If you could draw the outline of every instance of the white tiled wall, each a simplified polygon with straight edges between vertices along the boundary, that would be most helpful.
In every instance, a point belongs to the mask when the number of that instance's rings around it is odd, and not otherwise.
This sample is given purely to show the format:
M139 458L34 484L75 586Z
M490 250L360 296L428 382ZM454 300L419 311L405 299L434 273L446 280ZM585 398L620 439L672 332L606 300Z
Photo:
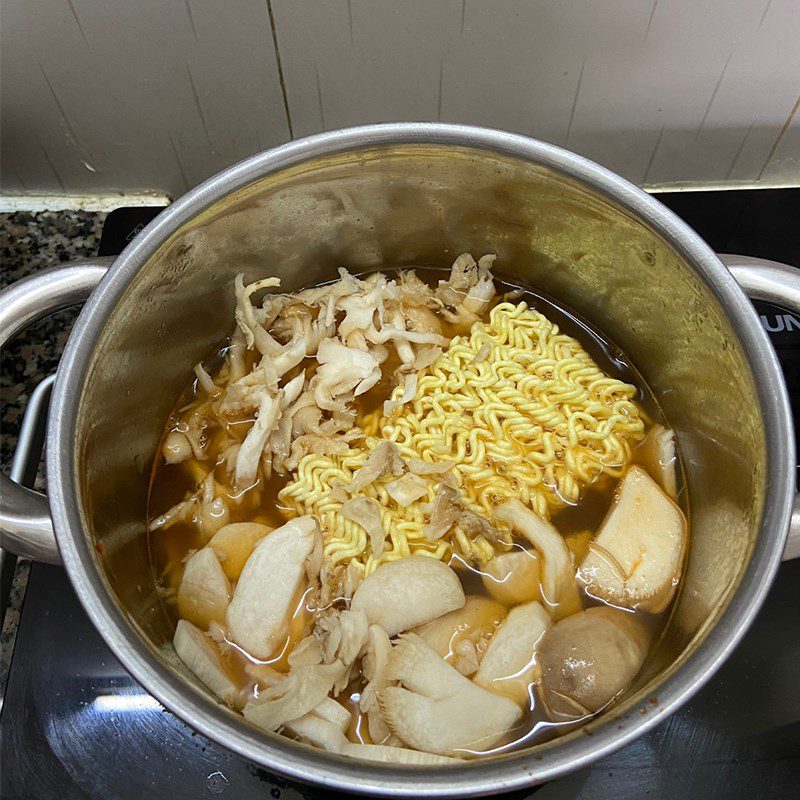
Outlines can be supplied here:
M528 134L575 150L641 184L800 185L800 0L226 0L4 0L2 8L2 186L5 193L161 190L174 196L230 163L290 138L358 123L397 120L437 120L482 124Z

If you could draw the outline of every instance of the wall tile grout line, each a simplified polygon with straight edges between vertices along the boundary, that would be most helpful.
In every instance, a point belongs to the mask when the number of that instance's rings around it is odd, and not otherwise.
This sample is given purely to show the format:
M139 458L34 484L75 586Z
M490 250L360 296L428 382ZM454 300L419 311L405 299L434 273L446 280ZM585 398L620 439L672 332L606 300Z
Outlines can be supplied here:
M784 123L757 176L755 181L760 181L770 161L777 150L783 137L789 128L795 115L800 107L800 95L798 95L793 107Z
M274 47L276 64L286 117L290 139L295 139L294 134L292 121L280 52L276 27L272 4L272 0L267 0L267 6Z

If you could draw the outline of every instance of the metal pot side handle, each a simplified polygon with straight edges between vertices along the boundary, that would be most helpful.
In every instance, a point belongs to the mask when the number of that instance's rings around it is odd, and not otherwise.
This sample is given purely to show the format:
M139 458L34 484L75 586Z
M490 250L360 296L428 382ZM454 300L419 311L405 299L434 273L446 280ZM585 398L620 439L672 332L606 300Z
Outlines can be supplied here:
M721 261L728 268L747 295L752 299L761 300L786 308L795 313L800 314L800 270L781 263L753 257L729 254L717 254ZM789 532L783 555L783 561L800 557L800 495L796 495L793 508Z
M96 258L47 269L15 283L0 293L0 347L4 346L13 336L35 321L61 309L85 302L113 262L113 258ZM60 564L61 559L54 532L48 502L46 496L19 485L0 472L0 546L20 556L47 563Z

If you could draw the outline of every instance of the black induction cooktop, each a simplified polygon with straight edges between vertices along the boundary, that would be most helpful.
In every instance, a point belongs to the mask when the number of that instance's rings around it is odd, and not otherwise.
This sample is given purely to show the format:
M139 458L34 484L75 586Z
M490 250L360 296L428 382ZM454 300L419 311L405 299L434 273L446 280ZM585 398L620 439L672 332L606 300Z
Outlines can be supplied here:
M25 593L20 615L6 620L6 658L10 660L0 716L0 795L8 800L69 800L239 798L337 798L345 795L282 780L195 733L160 705L120 665L86 617L62 569L33 564L26 586L18 574L17 588ZM716 675L692 700L646 735L590 767L536 789L513 793L512 798L606 800L622 798L786 798L800 795L800 560L783 563L767 600L750 631ZM740 253L784 262L800 268L800 190L669 193L659 198L687 221L719 252ZM760 316L782 360L797 421L800 408L800 319L783 309L757 303ZM160 209L135 208L113 211L106 220L99 253L116 255ZM40 457L41 436L32 436L27 453L18 453L20 474L31 476ZM42 434L44 419L30 422Z

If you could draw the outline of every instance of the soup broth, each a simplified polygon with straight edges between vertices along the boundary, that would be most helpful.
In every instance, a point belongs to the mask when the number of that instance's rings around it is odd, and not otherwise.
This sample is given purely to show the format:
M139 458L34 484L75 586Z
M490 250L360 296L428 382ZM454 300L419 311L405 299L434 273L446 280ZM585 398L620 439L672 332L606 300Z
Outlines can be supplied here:
M545 413L532 409L525 425L505 421L497 440L464 436L465 461L447 473L412 473L411 449L426 465L446 463L440 441L428 448L424 414L417 398L429 391L434 410L441 403L447 432L447 392L458 383L454 371L441 388L427 389L425 382L447 372L437 359L418 370L403 370L403 348L386 346L379 380L348 403L355 430L368 432L368 448L355 436L317 456L329 474L342 476L316 486L317 496L307 499L313 480L300 475L313 458L307 454L294 469L278 469L262 455L256 477L246 485L236 484L231 476L247 437L266 405L221 419L208 411L231 374L231 348L242 350L241 334L226 342L186 387L165 427L164 449L153 465L149 503L151 561L162 599L171 618L191 622L219 656L219 672L236 690L223 698L239 710L280 690L303 662L301 650L333 646L316 627L341 623L343 613L357 613L356 593L400 553L413 560L437 560L454 571L465 599L463 606L389 636L395 658L401 646L416 647L423 663L432 650L447 664L455 689L479 704L500 698L512 720L507 730L426 751L457 758L479 758L543 742L603 712L626 686L615 684L607 699L572 692L581 679L557 686L560 632L578 628L585 610L607 608L620 617L593 615L641 653L628 668L628 684L658 640L670 612L688 542L685 521L671 552L674 563L666 584L647 560L662 552L648 541L632 561L624 552L626 492L652 512L652 520L688 518L688 503L676 444L652 392L626 355L590 323L538 291L494 276L494 295L476 312L461 314L453 304L431 302L425 315L452 349L454 336L465 340L476 325L490 326L495 309L512 316L521 305L540 313L566 337L576 340L605 378L635 387L627 400L638 412L636 433L621 436L626 462L612 464L616 451L599 449L596 466L584 453L548 448L582 435L581 420L599 416L590 402L579 414L564 400L569 426L551 434ZM323 569L299 580L288 605L290 615L269 652L254 653L230 632L230 612L214 604L235 603L242 572L274 530L305 512L321 524ZM427 710L425 691L395 670L368 713L363 698L377 667L365 631L359 655L329 694L344 710L341 727L345 741L425 753L427 745L392 719L381 719L379 709L391 708L392 692L415 692ZM364 509L378 503L387 544L382 554L364 525L342 516L349 486L372 451L384 440L398 442L405 464L365 487ZM209 596L197 604L185 575L196 554L211 546L225 575L227 599ZM544 629L522 671L498 677L491 664L504 661L502 630L531 632L539 619ZM302 724L289 721L272 727L291 737L359 757L374 757L327 741L307 720L324 718L304 710ZM502 456L513 423L513 452L524 451L531 467L547 473L541 483L518 481L519 460L505 467ZM553 531L565 545L573 590L552 589L559 542L547 538ZM323 368L307 354L282 377L283 387L304 374L306 387ZM468 365L477 375L468 382L479 385L481 360L499 372L504 361L493 346L478 349ZM431 532L439 505L449 498L462 516L437 538ZM512 390L502 380L469 411L473 420ZM385 488L401 478L423 495L407 504ZM613 424L626 425L627 405L604 419L593 434L601 441ZM415 274L432 290L449 275L441 270L417 269ZM256 348L243 351L238 368L249 374L261 358ZM235 523L257 523L246 542L237 540ZM530 455L530 430L541 431L543 452ZM476 449L496 447L477 467L467 464ZM562 367L557 361L542 374L542 380L552 380ZM229 543L215 544L219 530L230 532ZM540 532L517 505L547 528ZM488 411L486 430L500 430ZM324 303L311 311L317 321L325 312ZM405 320L405 331L416 329L411 313ZM416 355L431 344L412 342ZM341 327L343 314L337 310L334 324ZM400 273L383 271L384 276L399 280ZM186 451L170 458L170 446ZM401 404L386 413L390 399ZM504 575L501 564L517 565ZM423 533L411 525L419 517ZM402 404L404 392L416 399ZM580 482L572 495L563 490ZM605 405L621 403L615 394ZM186 661L202 680L203 672Z

